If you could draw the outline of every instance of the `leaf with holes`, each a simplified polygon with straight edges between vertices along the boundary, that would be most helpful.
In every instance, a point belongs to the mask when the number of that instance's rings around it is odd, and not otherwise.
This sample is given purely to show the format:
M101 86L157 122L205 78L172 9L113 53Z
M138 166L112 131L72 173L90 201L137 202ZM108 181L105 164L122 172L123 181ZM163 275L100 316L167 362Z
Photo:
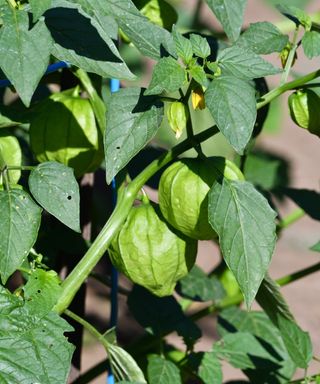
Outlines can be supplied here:
M248 0L206 0L207 3L216 16L220 22L226 34L231 41L235 41L239 36L241 29L245 7Z
M133 88L122 89L112 95L107 104L107 115L106 113L107 124L104 141L106 166L106 175L107 183L110 183L115 175L150 141L157 131L161 123L163 116L163 105L158 98L147 96L143 96L143 89Z
M7 191L0 191L0 210L1 214L0 227L0 269L1 279L4 285L7 280L16 269L20 267L22 263L27 256L30 250L36 241L41 219L41 209L31 198L28 193L22 190L15 189Z
M150 384L164 384L173 383L177 384L182 383L179 370L177 366L173 363L161 357L157 356L151 356L148 360L148 378Z
M215 183L209 193L209 221L213 228L219 234L219 240L223 256L228 266L234 274L241 289L244 295L247 306L250 307L255 297L261 283L268 269L274 249L276 238L276 228L275 221L276 213L272 210L264 196L259 193L250 183L243 181L229 181L224 179L222 183Z
M5 13L2 17L3 21L0 38L0 65L2 70L14 86L19 94L24 104L28 107L33 94L41 78L45 72L49 63L50 53L53 43L51 36L45 25L43 20L39 20L30 30L29 25L28 13L22 10L18 10L14 9L10 6L8 6Z
M32 194L36 200L40 205L64 224L75 231L80 233L80 216L79 209L80 201L78 184L74 176L72 169L62 164L55 162L47 162L39 164L30 174L29 179L29 187Z
M69 324L55 313L51 312L44 316L40 311L39 315L33 310L29 312L25 301L0 286L0 321L1 325L0 334L0 359L1 363L0 382L7 384L38 383L54 384L61 383L66 383L70 368L72 355L74 350L74 345L70 344L63 333L74 330Z
M205 98L206 104L216 123L219 129L236 151L240 154L242 154L251 137L257 114L256 107L255 90L247 81L231 76L221 76L211 82L205 93Z
M58 299L61 292L60 280L56 272L52 270L50 271L46 271L41 269L37 269L33 271L29 277L27 282L23 288L24 292L25 306L29 311L30 315L34 314L36 316L41 317L47 315L54 306Z

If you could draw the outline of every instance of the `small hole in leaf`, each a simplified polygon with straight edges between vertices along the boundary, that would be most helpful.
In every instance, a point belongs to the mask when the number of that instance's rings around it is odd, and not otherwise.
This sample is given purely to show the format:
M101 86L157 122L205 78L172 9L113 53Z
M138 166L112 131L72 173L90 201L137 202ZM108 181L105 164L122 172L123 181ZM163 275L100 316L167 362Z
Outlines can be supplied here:
M39 293L40 295L41 291L40 288L39 290L38 288L37 293Z
M120 146L118 146L115 148L119 150L120 148Z
M67 198L69 200L73 199L72 198L71 195L68 195Z

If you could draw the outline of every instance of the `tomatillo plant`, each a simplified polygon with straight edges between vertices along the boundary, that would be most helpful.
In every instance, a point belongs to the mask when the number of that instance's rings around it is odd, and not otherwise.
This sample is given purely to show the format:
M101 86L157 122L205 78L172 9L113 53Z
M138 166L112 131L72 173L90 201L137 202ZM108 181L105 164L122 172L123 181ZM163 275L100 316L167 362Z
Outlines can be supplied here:
M273 281L268 272L277 239L285 229L306 214L319 218L304 204L285 218L278 216L279 200L288 190L270 154L259 155L255 141L264 128L270 104L284 94L288 97L290 115L296 124L319 137L319 69L290 80L291 69L303 53L308 58L320 56L320 32L317 17L282 1L277 8L287 20L278 26L266 21L243 26L246 1L199 0L193 19L183 23L178 17L182 11L178 2L161 0L109 0L105 2L66 0L26 1L2 0L0 4L0 56L2 99L0 114L0 266L0 383L87 383L109 368L118 383L142 384L183 383L223 384L222 360L243 371L251 383L289 383L299 367L307 373L296 382L317 382L318 378L307 374L313 355L310 335L300 327L279 288L320 270L320 263ZM100 332L84 317L85 283L89 276L110 287L110 275L93 269L102 258L113 264L131 282L125 287L120 279L118 294L127 296L128 311L145 330L136 341L121 346L117 345L116 332L121 335L121 326ZM79 373L83 326L106 350L105 359L87 372ZM197 265L197 247L200 240L212 241L220 249L221 263L207 273ZM207 351L199 351L200 327L195 322L214 313L218 318L218 339ZM201 8L205 3L221 25L223 32L206 28L201 18ZM139 81L146 83L147 73L139 78L143 64L151 58L153 65L147 88L139 87ZM144 188L147 183L157 184L159 204L150 200ZM185 348L170 346L166 336L175 331L184 341ZM218 133L222 134L232 150L217 153ZM112 94L107 84L110 78L122 80L122 89ZM277 53L278 63L272 65L265 56ZM80 376L74 380L69 375L72 364ZM258 311L249 310L255 300L262 308ZM111 182L117 197L109 200ZM269 78L276 75L271 83L276 85L270 90ZM167 148L154 148L155 141ZM319 243L311 248L319 253ZM199 309L196 302L206 303Z

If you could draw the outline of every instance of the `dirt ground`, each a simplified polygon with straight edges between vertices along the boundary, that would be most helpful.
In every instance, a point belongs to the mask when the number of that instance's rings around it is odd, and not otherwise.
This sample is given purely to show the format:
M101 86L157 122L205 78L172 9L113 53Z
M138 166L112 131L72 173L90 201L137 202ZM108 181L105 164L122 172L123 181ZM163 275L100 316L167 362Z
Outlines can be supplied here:
M281 132L276 135L264 135L259 142L259 146L281 154L289 160L292 166L292 187L312 189L319 192L319 167L320 161L319 140L314 136L308 134L294 125L285 115ZM320 222L305 217L284 232L276 247L271 266L270 273L273 278L277 278L310 265L319 261L320 255L307 249L320 240ZM319 272L311 276L287 286L282 290L296 318L303 329L310 332L314 348L315 357L320 355L320 307L316 299L320 296ZM106 297L107 292L95 284L90 284L87 305L87 314L105 323L109 317L109 305ZM261 1L251 0L248 6L246 16L246 24L253 22L265 20L279 20L280 18L275 11L263 5ZM82 361L82 370L85 371L90 367L106 357L102 347L94 343L90 337L86 335L86 346L84 350ZM199 322L204 335L197 346L198 350L209 350L216 337L214 316ZM200 265L206 269L210 268L218 259L218 252L210 242L203 242L200 244L198 261ZM134 320L128 317L125 303L122 299L120 303L119 324L120 332L134 334L140 330ZM311 61L302 61L295 70L299 73L306 73L319 67L319 59ZM226 364L224 368L224 381L239 379L244 377L239 370L234 369ZM280 210L287 213L296 207L287 200ZM320 372L320 363L314 362L310 368L309 374ZM105 373L91 383L98 384L106 383ZM312 1L310 10L317 10L317 1ZM179 343L178 339L173 336L169 341ZM194 2L190 1L188 6L192 12ZM304 372L298 372L296 376L301 377ZM283 105L285 110L286 98L283 98ZM208 21L217 24L214 19ZM204 19L207 14L204 9Z

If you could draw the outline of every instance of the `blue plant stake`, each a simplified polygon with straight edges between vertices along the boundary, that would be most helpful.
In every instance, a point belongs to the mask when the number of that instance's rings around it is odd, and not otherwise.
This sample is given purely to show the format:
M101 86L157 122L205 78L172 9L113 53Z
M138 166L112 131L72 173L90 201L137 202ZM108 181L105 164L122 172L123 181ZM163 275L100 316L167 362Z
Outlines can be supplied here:
M54 72L59 70L60 69L65 68L69 68L70 66L70 64L66 62L62 61L49 65L45 73L46 75ZM2 87L6 87L11 85L11 82L7 79L1 79L0 82L0 88Z
M118 307L118 272L114 266L112 266L111 275L111 306L110 323L110 327L115 327L117 323ZM120 81L117 79L111 79L110 83L110 87L111 93L117 92L120 88ZM115 178L112 181L112 204L114 208L116 204L116 183ZM109 369L109 373L107 377L107 384L114 384L115 382L111 369Z

